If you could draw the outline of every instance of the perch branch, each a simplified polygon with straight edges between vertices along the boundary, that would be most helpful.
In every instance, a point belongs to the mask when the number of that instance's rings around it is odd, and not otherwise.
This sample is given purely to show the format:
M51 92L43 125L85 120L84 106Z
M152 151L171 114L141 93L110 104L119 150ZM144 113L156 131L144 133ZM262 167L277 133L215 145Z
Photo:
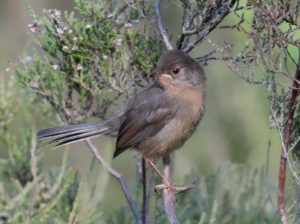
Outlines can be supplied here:
M175 211L174 204L174 194L173 190L169 189L165 189L163 192L164 197L164 205L166 213L170 223L173 224L177 224L178 222ZM161 1L160 0L156 0L155 3L155 8L157 24L159 31L159 32L162 37L165 47L169 50L173 49L172 45L171 44L166 31L163 25L161 15L160 5ZM163 172L164 176L168 182L171 182L171 171L172 173L171 166L171 161L169 157L163 159Z
M167 188L163 190L164 206L169 222L169 223L173 224L177 224L178 222L175 211L174 200L175 200L174 191L171 189ZM171 161L170 157L166 157L164 158L163 159L163 174L166 179L166 180L170 181L172 172Z
M136 222L136 223L141 224L141 218L135 202L130 192L129 192L127 183L122 174L118 172L114 169L107 163L106 162L99 153L97 149L93 144L90 139L85 140L85 141L92 153L95 157L98 162L106 169L108 173L118 181L125 196L128 203L135 218Z

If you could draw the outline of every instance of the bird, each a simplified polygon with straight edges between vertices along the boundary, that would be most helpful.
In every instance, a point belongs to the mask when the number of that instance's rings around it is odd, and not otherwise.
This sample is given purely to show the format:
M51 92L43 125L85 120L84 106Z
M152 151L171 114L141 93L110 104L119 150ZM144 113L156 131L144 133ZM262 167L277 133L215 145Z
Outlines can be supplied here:
M178 50L169 50L162 54L156 64L156 70L153 81L143 90L130 99L122 108L109 118L100 123L95 123L77 124L59 127L50 128L39 131L37 135L38 140L49 139L46 143L58 147L89 138L101 135L109 135L117 138L115 150L113 156L115 158L128 149L134 149L138 151L154 170L162 179L166 187L173 187L160 172L153 162L153 160L168 157L171 153L180 148L189 138L194 132L204 114L205 108L206 82L206 76L202 66L185 52Z

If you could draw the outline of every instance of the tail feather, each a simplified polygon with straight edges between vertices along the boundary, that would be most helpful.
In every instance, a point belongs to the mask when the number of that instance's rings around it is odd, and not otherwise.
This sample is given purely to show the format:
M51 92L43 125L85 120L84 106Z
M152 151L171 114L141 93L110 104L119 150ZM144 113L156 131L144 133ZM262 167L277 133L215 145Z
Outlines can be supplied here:
M78 124L65 126L59 127L50 128L42 130L38 132L37 137L39 140L45 138L51 137L68 133L80 131L84 130L95 129L96 127L102 125L100 124L94 124L88 123L86 124Z
M88 138L92 137L96 137L96 136L101 134L105 134L106 133L98 132L91 132L93 133L88 133L76 136L69 138L65 138L61 141L60 141L54 146L57 147L69 144L76 142L81 141Z
M53 139L48 141L43 144L43 146L51 144L51 145L55 144L55 148L56 147L68 144L82 140L83 140L90 137L97 136L103 134L109 134L111 129L104 124L78 124L76 125L72 125L60 127L51 128L40 131L37 135L38 140L46 139L52 137L53 137Z

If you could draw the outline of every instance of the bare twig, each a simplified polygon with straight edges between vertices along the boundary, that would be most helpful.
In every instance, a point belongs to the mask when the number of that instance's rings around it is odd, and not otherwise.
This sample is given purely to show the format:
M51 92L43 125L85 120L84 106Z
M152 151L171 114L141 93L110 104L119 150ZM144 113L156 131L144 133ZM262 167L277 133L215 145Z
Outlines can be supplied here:
M169 188L167 188L163 190L164 204L165 211L166 211L169 222L169 223L173 224L177 224L178 222L175 211L174 201L175 199L173 190ZM164 158L163 159L163 166L164 164L163 170L163 174L166 180L170 182L171 178L172 169L171 165L171 161L170 157L166 157Z
M135 202L130 192L129 192L127 183L122 174L117 171L110 166L102 157L99 153L97 149L93 144L90 139L85 140L86 143L98 162L106 169L108 173L118 181L125 196L128 203L135 218L136 222L136 223L141 224L141 218Z
M143 224L149 224L150 222L149 212L150 204L151 190L152 180L152 176L150 172L149 178L145 178L147 177L147 172L145 160L143 157L142 162L142 178L143 192L142 211L142 220Z
M165 47L169 50L173 49L172 44L170 42L169 38L162 22L160 7L161 0L156 0L155 3L155 8L157 24L159 31L159 32L162 37Z
M188 4L184 5L183 21L182 26L182 30L177 43L179 49L181 49L185 52L189 52L192 50L204 40L206 36L218 26L230 12L232 12L234 6L237 0L230 0L222 2L221 4L206 4L198 2L198 10L191 15L192 9L186 9L189 7ZM222 28L232 28L232 26L227 27ZM243 23L243 20L240 22ZM198 11L202 10L202 12ZM189 13L186 11L190 11Z
M278 201L279 211L282 223L287 224L288 222L287 218L287 214L285 208L284 200L285 196L285 185L286 175L287 155L287 151L290 144L291 138L291 130L292 130L294 114L296 109L296 104L299 93L300 70L300 59L299 59L295 75L295 78L292 84L292 92L290 102L290 108L287 121L285 126L284 133L284 147L282 148L280 161L279 176L278 197Z
M149 223L149 218L147 208L147 172L145 163L145 159L143 157L142 160L142 180L143 190L142 207L142 223L145 224Z

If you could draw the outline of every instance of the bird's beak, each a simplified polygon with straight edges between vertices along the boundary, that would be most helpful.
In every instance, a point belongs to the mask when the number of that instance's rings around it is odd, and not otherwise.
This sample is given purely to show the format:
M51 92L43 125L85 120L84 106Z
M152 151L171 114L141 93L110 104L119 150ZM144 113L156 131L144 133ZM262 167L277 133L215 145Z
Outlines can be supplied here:
M173 79L173 77L171 75L164 73L160 74L157 74L156 78L158 78L156 79L162 83L168 83L172 81Z

